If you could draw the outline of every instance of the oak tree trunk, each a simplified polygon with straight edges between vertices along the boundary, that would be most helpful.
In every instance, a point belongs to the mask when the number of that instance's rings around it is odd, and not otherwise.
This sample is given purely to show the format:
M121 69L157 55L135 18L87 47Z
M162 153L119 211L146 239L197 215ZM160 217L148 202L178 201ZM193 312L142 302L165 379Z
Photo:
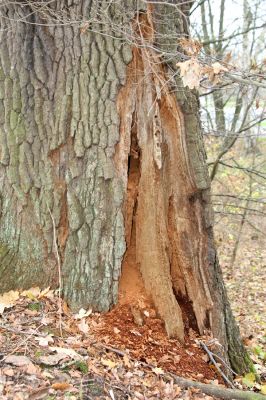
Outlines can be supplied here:
M188 4L180 5L181 12L173 11L172 5L152 4L131 0L118 2L87 0L60 0L41 8L13 3L2 7L0 50L0 285L2 292L17 288L58 286L58 267L62 273L64 296L73 309L92 307L95 311L107 311L117 303L121 268L124 281L130 279L130 262L123 271L123 260L132 256L145 289L165 323L167 333L183 341L186 330L189 326L201 334L208 330L219 340L235 369L242 372L249 369L249 360L244 350L231 312L214 248L209 190L210 186L206 165L198 112L197 95L182 87L180 80L173 80L177 51L176 36L187 34Z

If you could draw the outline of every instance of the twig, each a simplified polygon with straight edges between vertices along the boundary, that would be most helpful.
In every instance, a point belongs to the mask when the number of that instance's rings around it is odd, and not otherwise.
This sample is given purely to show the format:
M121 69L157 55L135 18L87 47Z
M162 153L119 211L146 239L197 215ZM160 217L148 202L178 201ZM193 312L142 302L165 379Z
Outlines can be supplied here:
M108 346L100 344L100 345L95 346L98 347L98 346L105 349L115 353L116 354L122 357L124 357L127 353L124 352L118 349Z
M0 330L2 329L18 334L30 335L30 336L32 335L42 337L46 337L47 335L48 334L44 334L37 332L33 332L25 331L21 330L21 331L16 329L5 326L0 324Z
M214 353L212 353L213 357L217 359L222 362L225 367L234 375L237 376L237 373L228 365L227 364L221 357Z
M221 386L210 384L206 384L188 379L180 377L170 372L164 374L165 378L169 379L173 379L175 383L179 386L184 388L193 387L200 389L203 393L226 400L266 400L265 396L263 395L252 392L237 390L239 389L229 389ZM126 353L120 350L107 346L98 344L96 347L101 347L113 352L123 357ZM140 364L152 370L155 367L153 365L140 361ZM138 361L131 357L129 358L133 361Z
M15 349L14 349L9 353L4 356L1 360L1 362L5 361L6 358L11 355L17 352L21 347L22 346L27 343L28 340L30 340L30 337L27 337L21 341ZM32 336L35 334L30 335Z
M49 211L52 222L53 228L53 242L57 261L58 273L59 289L58 298L59 296L58 303L59 325L60 336L62 336L62 284L61 267L61 263L58 248L56 230L55 221L51 211L47 203L48 211Z
M239 389L230 389L222 387L217 385L200 383L201 382L194 381L177 376L171 373L168 374L174 379L174 382L181 387L194 387L201 390L204 393L216 397L226 400L233 400L231 399L238 400L265 400L265 396L263 395L252 392L237 390Z
M213 354L208 348L205 343L201 342L200 341L200 346L204 349L208 356L209 356L210 360L213 364L219 373L223 378L226 383L232 388L234 388L234 385L232 383L223 372L215 360L213 356Z

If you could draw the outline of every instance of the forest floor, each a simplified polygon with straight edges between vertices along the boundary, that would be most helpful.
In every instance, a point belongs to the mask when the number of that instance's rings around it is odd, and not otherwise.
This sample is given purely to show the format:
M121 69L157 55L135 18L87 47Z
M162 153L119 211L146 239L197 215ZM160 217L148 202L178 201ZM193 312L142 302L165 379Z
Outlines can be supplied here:
M136 307L123 301L112 311L102 315L83 310L75 315L70 312L66 304L62 303L62 318L59 317L60 301L53 291L47 290L42 292L36 288L23 293L13 292L0 301L0 399L6 400L65 399L116 399L129 399L134 400L157 399L209 400L214 398L194 388L183 388L175 382L175 375L209 384L224 385L223 380L200 345L201 341L209 346L209 338L204 337L199 338L191 329L183 346L176 340L169 340L166 335L162 323L151 306L139 298ZM265 238L261 235L254 234L253 230L244 229L233 270L230 267L230 259L235 242L234 227L226 220L216 226L216 238L221 262L233 310L239 323L243 339L248 348L261 380L260 384L253 382L253 376L237 377L234 383L239 389L252 389L258 392L265 388L266 372L265 366L266 354L265 318L266 312L265 290L266 280L265 257L266 253ZM4 310L3 302L10 305Z

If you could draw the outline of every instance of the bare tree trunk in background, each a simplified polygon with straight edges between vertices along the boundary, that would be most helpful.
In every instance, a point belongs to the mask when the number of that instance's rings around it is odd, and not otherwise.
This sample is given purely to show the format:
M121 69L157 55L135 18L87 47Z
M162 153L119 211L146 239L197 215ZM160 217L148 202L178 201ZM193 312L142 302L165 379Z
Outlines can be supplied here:
M135 239L135 257L147 292L152 298L156 308L163 319L169 336L177 336L182 342L185 332L184 319L188 320L189 326L202 334L208 329L220 341L235 370L241 373L249 369L250 361L243 347L231 312L214 248L209 190L209 182L199 121L197 97L178 82L179 92L172 92L167 82L175 66L175 62L166 63L156 48L165 54L176 54L176 36L187 34L187 23L183 16L188 13L188 5L179 6L182 11L174 12L172 6L159 4L150 6L143 2L141 11L137 7L138 2L131 0L112 3L89 0L67 2L62 0L51 4L44 19L42 12L33 12L30 6L22 7L15 3L3 7L1 20L0 71L0 279L2 292L15 288L56 286L58 282L56 257L53 247L53 227L51 214L55 222L58 246L62 268L64 296L73 309L90 307L100 311L109 310L118 300L118 289L125 251ZM78 23L52 23L49 14L62 15L70 21L81 19L89 22L83 30ZM127 44L121 32L122 28L132 26L139 46ZM109 25L100 21L99 16L109 21Z

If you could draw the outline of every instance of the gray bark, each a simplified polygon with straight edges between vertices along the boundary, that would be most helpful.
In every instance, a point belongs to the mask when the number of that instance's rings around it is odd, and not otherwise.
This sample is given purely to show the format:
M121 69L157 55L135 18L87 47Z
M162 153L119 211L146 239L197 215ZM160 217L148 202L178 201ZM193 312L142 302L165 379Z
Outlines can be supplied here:
M45 18L41 12L30 13L32 8L11 4L2 9L0 59L0 277L2 292L15 288L56 286L58 282L58 268L55 245L59 251L63 282L63 294L73 309L92 307L95 311L106 311L117 303L119 281L124 253L132 235L124 228L133 225L133 209L126 213L128 186L128 165L132 151L139 159L134 204L137 204L136 219L136 254L145 286L165 323L168 334L183 339L185 331L182 320L182 312L189 314L188 323L200 333L210 329L223 346L225 359L228 354L233 365L239 371L247 370L250 364L243 347L228 302L213 243L208 176L198 114L198 101L196 95L176 84L180 89L175 96L166 82L175 64L169 57L176 52L176 39L171 39L174 33L187 34L187 21L183 17L188 4L181 13L173 13L172 7L163 5L148 7L144 2L139 11L135 1L109 3L109 1L67 1L56 1L55 9L47 9ZM168 61L158 63L158 49L167 55ZM52 19L52 12L70 22L62 24ZM131 44L134 33L138 45ZM82 26L76 20L90 21ZM53 235L53 222L56 229L56 241Z

